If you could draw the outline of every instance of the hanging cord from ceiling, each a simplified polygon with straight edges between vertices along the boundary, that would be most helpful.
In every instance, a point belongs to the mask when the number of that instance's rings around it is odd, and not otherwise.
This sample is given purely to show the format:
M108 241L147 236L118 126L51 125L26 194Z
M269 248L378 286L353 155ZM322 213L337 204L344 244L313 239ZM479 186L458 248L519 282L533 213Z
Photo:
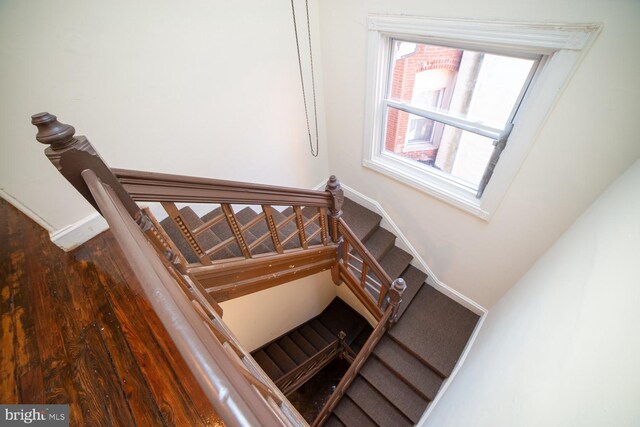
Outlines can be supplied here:
M291 0L291 4L296 44L302 91L309 142L310 149L312 157L317 157L319 153L319 145L318 124L317 107L313 61L309 12L308 0L305 0L307 30L308 34L312 89L315 127L315 150L313 141L309 117L303 71L296 17L294 2L294 0Z

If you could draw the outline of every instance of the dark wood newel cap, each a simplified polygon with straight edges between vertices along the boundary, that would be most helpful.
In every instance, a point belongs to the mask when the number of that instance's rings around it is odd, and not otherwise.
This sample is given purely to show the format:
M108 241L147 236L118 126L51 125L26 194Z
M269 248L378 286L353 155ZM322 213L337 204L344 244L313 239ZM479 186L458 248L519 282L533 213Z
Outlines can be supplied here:
M65 147L71 143L74 139L75 130L73 126L62 123L58 121L56 116L47 112L42 112L31 116L31 123L38 128L38 132L36 135L36 139L43 144L49 144L55 150Z
M337 190L340 186L340 184L338 180L335 175L331 175L327 183L326 190L330 191L335 190Z

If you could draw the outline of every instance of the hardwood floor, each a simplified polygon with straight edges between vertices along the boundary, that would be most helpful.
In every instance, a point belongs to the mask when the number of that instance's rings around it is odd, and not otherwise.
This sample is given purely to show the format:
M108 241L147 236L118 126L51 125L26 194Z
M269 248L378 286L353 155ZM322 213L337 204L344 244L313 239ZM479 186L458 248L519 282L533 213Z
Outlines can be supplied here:
M165 425L188 426L215 426L223 424L209 403L150 306L136 294L137 282L109 231L103 233L69 254L52 244L47 232L4 200L0 199L0 403L68 403L70 407L71 425L99 425L146 426Z

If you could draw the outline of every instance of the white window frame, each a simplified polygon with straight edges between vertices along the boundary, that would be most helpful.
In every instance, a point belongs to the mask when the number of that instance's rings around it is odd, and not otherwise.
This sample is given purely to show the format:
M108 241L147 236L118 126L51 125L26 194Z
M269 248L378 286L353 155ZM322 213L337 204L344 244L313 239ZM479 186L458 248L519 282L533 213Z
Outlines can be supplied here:
M520 168L548 114L582 58L601 30L601 24L556 24L522 23L376 15L368 18L369 39L368 44L363 165L411 186L486 220L492 216ZM384 152L385 111L386 105L383 101L386 95L387 83L391 71L390 58L391 42L393 38L481 51L517 55L542 55L540 63L516 115L513 128L492 177L480 198L476 198L475 192L452 177L433 168L427 168L399 156Z

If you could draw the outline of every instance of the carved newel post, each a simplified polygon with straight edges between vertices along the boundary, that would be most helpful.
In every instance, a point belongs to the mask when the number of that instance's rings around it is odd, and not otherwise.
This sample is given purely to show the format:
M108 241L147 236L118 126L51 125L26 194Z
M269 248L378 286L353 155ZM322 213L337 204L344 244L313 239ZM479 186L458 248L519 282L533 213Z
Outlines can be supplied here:
M48 146L45 150L45 154L62 175L93 205L95 209L100 211L81 175L82 171L89 169L93 170L99 179L113 189L133 219L139 218L139 208L123 187L110 169L94 149L86 137L82 136L74 136L75 130L73 126L59 122L56 116L47 112L32 115L31 121L38 129L36 137L38 141Z
M338 226L338 221L342 214L342 207L344 200L344 193L338 180L335 175L331 175L326 185L325 190L331 194L333 203L331 208L329 209L330 233L333 243L338 245L338 259L334 264L331 271L332 275L332 279L336 285L340 285L342 281L340 278L338 261L341 257L342 243L342 237L339 233Z
M335 175L331 175L325 188L331 195L333 200L333 205L330 209L330 231L332 240L335 244L339 243L340 237L338 233L338 220L342 214L342 207L344 200L344 193L338 180Z
M402 296L406 288L406 282L401 278L396 278L392 283L392 285L388 292L389 302L393 309L391 317L391 322L392 324L396 322L398 313L399 306L402 300Z

